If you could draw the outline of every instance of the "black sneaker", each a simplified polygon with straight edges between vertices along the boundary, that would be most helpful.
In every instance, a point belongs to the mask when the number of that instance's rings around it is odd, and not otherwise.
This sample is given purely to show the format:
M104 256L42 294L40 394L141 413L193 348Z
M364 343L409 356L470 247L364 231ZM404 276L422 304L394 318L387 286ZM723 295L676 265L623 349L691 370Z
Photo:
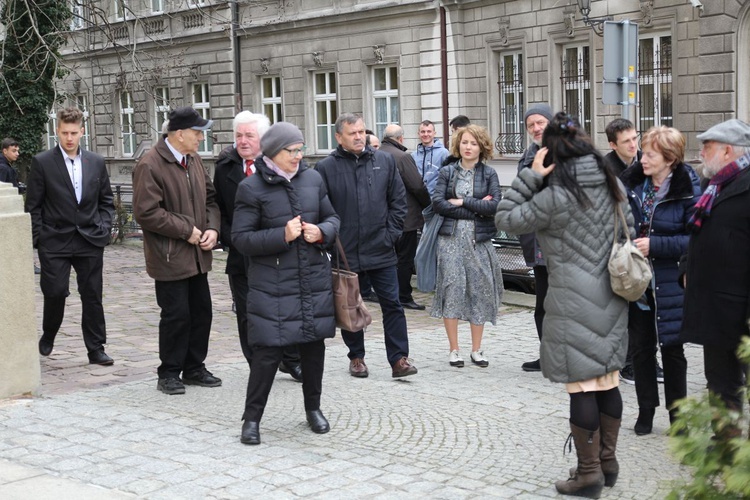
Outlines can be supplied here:
M632 364L624 366L620 373L620 380L625 383L632 385L635 384Z
M222 380L214 375L205 368L202 368L201 370L187 374L183 373L183 382L187 385L195 385L205 387L217 387L222 385Z
M522 364L522 370L526 372L537 372L541 371L540 360L539 359L530 362L526 362Z
M664 383L664 373L662 368L657 361L656 368L656 379L658 383Z
M179 378L175 377L171 377L169 378L161 378L158 380L157 389L165 394L172 395L185 394L185 388L182 382Z

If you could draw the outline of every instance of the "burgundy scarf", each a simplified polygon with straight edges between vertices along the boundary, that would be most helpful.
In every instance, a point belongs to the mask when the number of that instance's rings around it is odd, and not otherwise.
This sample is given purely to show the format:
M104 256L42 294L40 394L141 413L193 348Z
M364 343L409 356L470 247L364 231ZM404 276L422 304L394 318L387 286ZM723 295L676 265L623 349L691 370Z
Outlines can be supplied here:
M693 226L695 231L700 230L704 219L710 216L713 203L715 199L719 194L722 188L728 184L750 165L750 154L746 154L725 166L711 178L709 185L695 206L695 211L689 222Z

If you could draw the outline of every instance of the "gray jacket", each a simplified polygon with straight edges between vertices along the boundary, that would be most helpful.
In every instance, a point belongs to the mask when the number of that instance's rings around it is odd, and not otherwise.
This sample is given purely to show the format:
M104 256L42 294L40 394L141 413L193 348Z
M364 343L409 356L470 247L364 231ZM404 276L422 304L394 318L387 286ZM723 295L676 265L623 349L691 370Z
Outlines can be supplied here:
M592 208L582 210L571 193L557 183L554 174L549 179L549 186L541 191L543 177L529 168L522 169L499 205L495 220L498 228L516 234L535 232L545 256L549 273L549 288L545 301L545 315L540 358L543 375L552 381L565 383L587 380L621 369L625 361L627 346L628 303L612 292L607 266L611 249L614 227L614 205L607 188L604 172L599 168L593 155L575 159L574 171L578 182L592 202ZM632 233L633 218L625 200L621 205L627 216Z

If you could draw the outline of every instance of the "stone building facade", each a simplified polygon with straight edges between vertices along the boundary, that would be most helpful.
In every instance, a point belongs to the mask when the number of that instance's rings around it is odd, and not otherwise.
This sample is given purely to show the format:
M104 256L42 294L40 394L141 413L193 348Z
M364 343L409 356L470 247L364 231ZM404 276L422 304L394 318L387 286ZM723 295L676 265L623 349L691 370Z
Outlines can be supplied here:
M406 130L406 145L416 147L418 125L424 118L435 122L439 137L444 135L448 119L460 113L487 127L496 142L496 164L512 166L525 146L522 114L529 104L545 102L578 116L603 151L608 147L603 131L607 122L623 114L622 106L602 104L604 39L584 23L576 0L145 0L73 0L74 20L64 58L71 71L58 85L63 104L74 103L86 109L88 146L107 157L114 182L128 183L135 160L157 140L167 109L189 103L216 122L200 152L210 167L221 149L232 142L231 118L241 108L265 112L271 119L295 122L305 133L309 160L316 161L334 148L333 123L340 112L362 113L369 128L379 132L390 122L400 123ZM689 157L695 157L700 146L694 136L718 121L734 117L750 120L750 0L704 0L701 8L689 0L592 0L590 17L638 23L637 97L626 113L642 131L655 124L666 124L682 130L688 138ZM48 139L53 144L54 109Z

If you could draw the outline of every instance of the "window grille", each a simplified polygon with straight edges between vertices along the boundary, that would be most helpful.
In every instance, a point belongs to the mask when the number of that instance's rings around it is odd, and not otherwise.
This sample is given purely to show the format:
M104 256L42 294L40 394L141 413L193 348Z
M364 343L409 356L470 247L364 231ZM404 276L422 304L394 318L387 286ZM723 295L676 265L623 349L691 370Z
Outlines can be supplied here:
M645 132L650 128L657 125L673 126L672 59L672 46L671 35L644 38L639 41L638 77L639 83L638 122L639 132Z
M503 55L499 64L499 83L500 123L501 129L495 142L495 148L502 155L521 154L525 148L525 126L523 122L524 106L524 88L522 58L521 53Z
M561 84L563 92L563 110L576 118L588 134L592 133L591 126L592 122L591 111L591 93L590 54L588 46L566 47L563 52Z

